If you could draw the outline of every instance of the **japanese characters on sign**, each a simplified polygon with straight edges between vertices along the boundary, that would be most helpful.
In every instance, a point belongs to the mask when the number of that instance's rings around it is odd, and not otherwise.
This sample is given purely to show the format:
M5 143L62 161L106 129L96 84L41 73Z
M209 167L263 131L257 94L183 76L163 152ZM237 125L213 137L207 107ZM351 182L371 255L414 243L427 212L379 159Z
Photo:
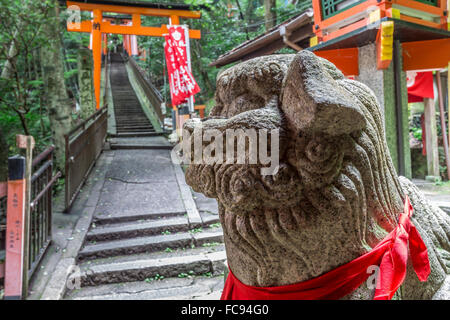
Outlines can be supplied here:
M8 181L7 215L7 225L6 254L5 277L5 297L13 297L17 298L22 296L23 270L24 244L24 228L25 206L25 189L26 183L24 179Z
M185 101L190 97L201 91L188 67L186 43L184 26L168 26L169 33L165 36L165 54L169 80L170 89L172 104L175 105L179 105L187 102Z

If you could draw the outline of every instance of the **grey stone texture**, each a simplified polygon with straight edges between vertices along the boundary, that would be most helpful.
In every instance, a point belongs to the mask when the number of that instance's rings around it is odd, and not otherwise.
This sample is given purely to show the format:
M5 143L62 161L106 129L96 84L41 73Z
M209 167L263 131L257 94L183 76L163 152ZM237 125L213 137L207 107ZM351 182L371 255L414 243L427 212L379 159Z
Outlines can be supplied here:
M173 232L184 231L189 227L188 221L186 217L175 217L175 218L152 220L144 220L122 223L117 225L101 226L91 229L86 238L87 241L100 241L122 239L131 238L141 236L158 235L165 231Z
M260 172L261 164L190 164L186 172L186 181L195 191L217 199L229 266L235 275L245 284L255 286L276 286L297 283L321 275L366 253L395 228L407 193L415 209L413 221L428 247L432 272L427 282L421 283L409 268L407 278L396 296L401 299L431 299L439 291L450 272L450 217L425 199L410 181L397 175L386 141L383 114L374 92L361 82L346 79L334 65L310 52L304 50L295 55L275 55L256 58L232 67L220 73L217 80L216 105L211 112L211 117L200 121L189 120L183 126L192 133L196 130L212 128L223 132L227 129L250 128L270 130L277 127L280 131L280 164L278 172L271 176L262 176ZM364 284L344 299L371 299L374 293Z
M219 270L214 270L215 263L226 260L224 251L204 254L154 259L145 259L130 261L107 263L94 265L89 267L84 270L81 276L81 285L84 286L100 284L126 282L139 281L143 281L147 278L155 277L156 274L166 277L176 277L184 272L191 270L192 275L199 275L216 271L223 271L223 267Z
M223 285L223 277L210 277L169 278L159 281L146 282L142 281L122 283L107 284L95 287L91 287L71 292L67 298L77 300L219 300Z
M94 113L96 109L96 101L94 93L93 72L93 62L92 51L87 48L80 48L78 51L78 57L77 61L78 71L78 79L81 110L81 118L86 119Z
M122 138L124 137L112 138L110 140L111 146L117 148L117 149L124 148L136 147L136 149L140 148L142 149L147 148L149 149L153 147L155 149L171 149L171 146L165 137L161 136L151 136L147 137L128 137Z

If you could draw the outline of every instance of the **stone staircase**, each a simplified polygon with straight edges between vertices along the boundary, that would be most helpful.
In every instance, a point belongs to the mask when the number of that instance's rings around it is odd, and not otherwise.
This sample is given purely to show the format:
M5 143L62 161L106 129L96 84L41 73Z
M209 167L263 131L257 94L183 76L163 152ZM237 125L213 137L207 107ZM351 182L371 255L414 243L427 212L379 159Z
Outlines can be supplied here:
M85 243L77 258L81 274L81 288L67 293L66 299L117 299L125 295L132 299L141 299L129 291L129 287L139 287L141 294L145 292L145 299L171 299L175 296L179 299L193 299L196 293L207 297L206 292L192 290L193 281L197 286L207 283L215 284L217 290L209 292L216 295L208 298L218 298L223 285L224 262L226 258L223 243L223 234L217 214L202 212L202 223L190 224L186 215L181 213L174 215L140 216L131 220L127 219L95 219L85 239ZM167 296L163 296L156 288L163 283L173 283L178 289L175 295L171 290L166 290ZM183 287L179 283L186 283L186 280L193 280ZM105 291L105 286L114 289L112 294L109 290Z
M223 286L226 256L223 241L223 234L218 215L216 201L194 192L193 197L201 218L199 222L192 222L183 204L178 189L179 185L167 150L115 150L114 158L106 175L106 180L89 229L77 258L77 263L80 270L80 280L81 288L66 292L65 299L219 299Z
M117 133L114 137L144 137L158 135L142 109L138 98L131 85L122 56L118 53L111 53L111 71L110 75L111 81L111 92L112 92Z

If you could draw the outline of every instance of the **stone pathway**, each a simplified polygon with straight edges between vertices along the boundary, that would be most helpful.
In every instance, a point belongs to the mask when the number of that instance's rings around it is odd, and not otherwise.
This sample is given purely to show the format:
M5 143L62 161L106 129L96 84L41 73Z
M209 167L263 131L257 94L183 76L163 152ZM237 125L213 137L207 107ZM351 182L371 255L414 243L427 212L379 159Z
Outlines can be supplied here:
M169 150L148 148L137 150L123 148L119 145L132 145L134 141L127 142L115 141L119 146L113 153L111 162L108 167L100 196L95 208L91 225L86 235L84 243L76 259L81 271L81 289L66 292L65 299L219 299L223 285L223 274L225 270L225 255L222 230L220 226L216 201L195 193L191 194L180 174L181 168L171 163ZM161 137L138 138L141 145L154 146L169 146ZM188 189L189 196L185 196Z
M444 185L442 186L438 184L424 180L418 179L412 179L413 183L416 185L429 201L449 214L450 214L450 185Z

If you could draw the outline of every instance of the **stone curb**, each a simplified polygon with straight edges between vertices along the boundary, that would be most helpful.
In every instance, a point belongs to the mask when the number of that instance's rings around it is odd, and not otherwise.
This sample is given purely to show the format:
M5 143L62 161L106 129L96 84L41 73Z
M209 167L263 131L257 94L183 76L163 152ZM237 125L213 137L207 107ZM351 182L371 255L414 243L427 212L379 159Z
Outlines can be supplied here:
M67 280L70 274L73 269L72 269L75 265L75 258L62 258L58 263L41 297L41 300L60 300L63 298L67 288Z
M175 173L177 181L180 191L183 203L187 212L189 224L194 225L192 224L202 223L202 220L196 204L193 198L192 193L190 188L187 184L185 180L185 176L181 167L180 164L176 163L173 158L172 151L171 153L171 158Z
M114 105L111 87L110 76L110 68L108 68L107 82L108 90L106 97L107 97L108 117L108 126L107 130L108 134L113 135L117 134L116 123L115 115L114 110Z

